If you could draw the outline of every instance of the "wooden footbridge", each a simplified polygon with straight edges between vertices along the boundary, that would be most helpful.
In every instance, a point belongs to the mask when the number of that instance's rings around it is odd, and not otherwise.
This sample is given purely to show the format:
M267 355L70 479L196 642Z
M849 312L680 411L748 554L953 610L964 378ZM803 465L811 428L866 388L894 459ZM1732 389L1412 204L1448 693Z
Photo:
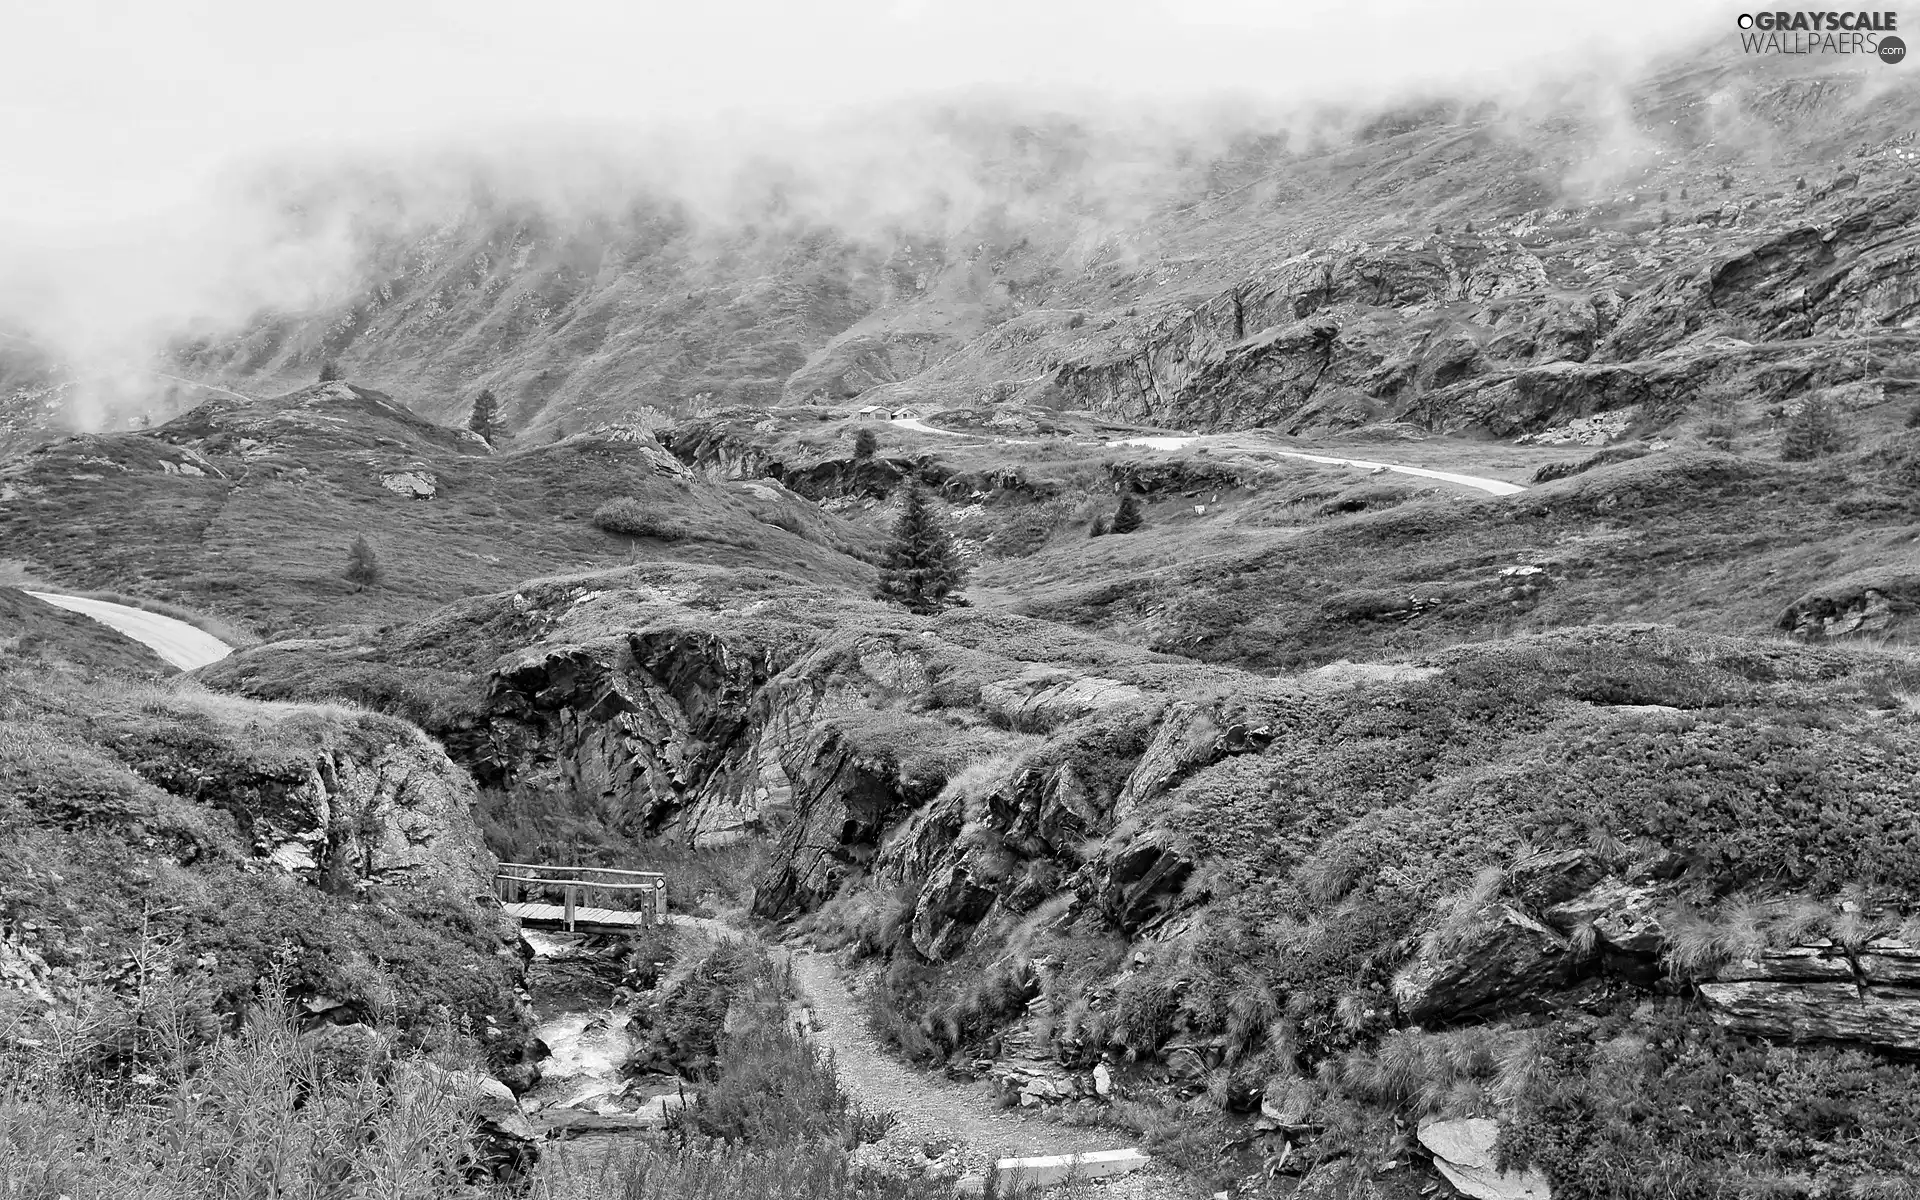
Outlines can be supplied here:
M607 868L502 862L494 879L495 893L506 911L528 926L590 932L623 932L667 923L666 881L664 874Z

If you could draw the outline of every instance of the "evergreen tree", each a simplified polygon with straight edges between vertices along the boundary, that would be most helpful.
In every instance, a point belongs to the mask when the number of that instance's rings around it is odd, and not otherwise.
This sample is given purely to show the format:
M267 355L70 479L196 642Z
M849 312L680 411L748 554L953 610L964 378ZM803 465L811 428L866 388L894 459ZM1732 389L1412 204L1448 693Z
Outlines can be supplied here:
M1702 395L1705 420L1702 430L1703 440L1711 447L1725 451L1733 450L1739 427L1738 395L1730 385L1720 384L1707 389Z
M856 432L853 448L854 458L858 461L870 460L877 451L877 437L872 429L863 427Z
M1089 537L1098 537L1106 535L1110 531L1109 518L1104 514L1097 514L1094 519L1089 531Z
M346 579L355 585L356 589L377 584L382 574L373 549L362 534L355 538L350 548L347 567L344 573Z
M317 381L323 383L341 380L341 372L335 360L328 358L323 360Z
M949 595L963 582L965 571L954 552L950 538L917 478L909 482L903 509L895 525L885 565L881 569L875 598L898 603L919 615L933 614L952 602Z
M1143 512L1137 495L1130 491L1123 496L1111 522L1110 531L1115 534L1124 534L1134 532L1143 525Z
M476 399L473 405L468 425L469 429L490 442L502 431L499 416L499 404L490 389L484 389Z
M1838 418L1828 403L1818 396L1809 396L1801 405L1799 409L1789 420L1783 435L1780 456L1784 461L1808 461L1839 449L1842 439Z

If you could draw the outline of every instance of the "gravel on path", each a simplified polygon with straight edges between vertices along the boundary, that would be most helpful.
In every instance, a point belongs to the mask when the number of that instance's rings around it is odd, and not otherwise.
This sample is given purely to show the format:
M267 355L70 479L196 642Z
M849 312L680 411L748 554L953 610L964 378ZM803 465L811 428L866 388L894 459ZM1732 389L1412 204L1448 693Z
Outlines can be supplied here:
M893 1058L879 1044L829 956L798 949L790 956L795 984L812 1013L813 1036L832 1051L843 1086L868 1110L896 1112L899 1137L922 1142L960 1140L990 1158L1078 1153L1123 1148L1133 1143L1113 1130L1056 1125L1017 1109L1000 1109L986 1084L960 1084L916 1069Z

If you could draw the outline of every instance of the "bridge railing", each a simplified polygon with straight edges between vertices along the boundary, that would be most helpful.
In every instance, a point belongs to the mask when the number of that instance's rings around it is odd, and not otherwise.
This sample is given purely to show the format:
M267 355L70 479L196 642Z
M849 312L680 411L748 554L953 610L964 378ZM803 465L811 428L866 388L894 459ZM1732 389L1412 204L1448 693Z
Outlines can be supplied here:
M646 924L663 925L667 923L666 877L661 873L595 867L501 862L494 878L495 895L505 903L527 901L530 891L541 896L559 896L566 929L573 930L579 907L598 907L641 913Z

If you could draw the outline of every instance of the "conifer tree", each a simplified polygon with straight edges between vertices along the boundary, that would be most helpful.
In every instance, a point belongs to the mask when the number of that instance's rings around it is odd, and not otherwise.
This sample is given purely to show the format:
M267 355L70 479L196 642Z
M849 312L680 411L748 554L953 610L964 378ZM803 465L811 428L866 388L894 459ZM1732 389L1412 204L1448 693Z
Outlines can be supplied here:
M347 567L344 573L346 579L355 585L356 589L377 584L382 574L373 549L363 535L357 535L350 548Z
M876 598L900 604L918 614L929 615L954 602L949 596L964 580L965 571L952 546L950 536L935 513L918 479L910 480L902 512L895 525L885 565L881 569Z
M1125 534L1138 530L1144 522L1142 509L1137 495L1131 491L1123 496L1111 522L1110 531L1115 534Z
M490 442L501 430L499 415L499 406L496 398L490 389L484 389L475 400L468 424L469 429Z
M1839 449L1842 438L1838 419L1829 404L1822 397L1810 396L1801 405L1798 411L1790 418L1783 435L1780 456L1784 461L1808 461Z
M341 380L341 372L335 360L329 358L323 360L317 381L323 383Z
M854 458L858 461L870 460L877 451L877 437L872 429L863 427L856 432L853 448Z
M1740 415L1737 392L1728 383L1709 387L1702 395L1705 420L1702 430L1702 439L1711 447L1725 451L1733 450L1738 432Z

